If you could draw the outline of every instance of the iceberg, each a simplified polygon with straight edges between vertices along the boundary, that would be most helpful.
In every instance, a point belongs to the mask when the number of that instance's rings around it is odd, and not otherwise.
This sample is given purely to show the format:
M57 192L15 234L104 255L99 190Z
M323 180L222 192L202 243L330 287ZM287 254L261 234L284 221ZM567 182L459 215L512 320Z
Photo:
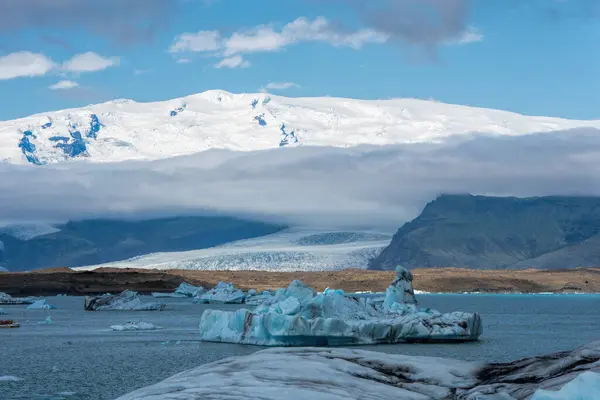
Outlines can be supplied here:
M600 372L600 340L575 350L529 358L506 363L495 364L463 361L445 358L400 355L345 348L276 348L264 350L245 356L233 357L207 364L175 375L159 383L122 396L117 400L144 400L227 399L232 400L259 399L264 400L299 399L339 400L355 399L384 400L396 399L417 400L558 400L590 400L600 398L596 395L595 378L588 371ZM579 384L588 390L587 397L540 397L548 388L574 396Z
M26 307L27 310L45 310L56 309L56 306L50 304L45 300L37 300L31 304Z
M244 292L236 288L232 283L218 282L216 287L194 298L197 303L219 304L241 304L245 301L245 296Z
M121 325L113 325L109 327L114 331L129 331L150 330L155 330L159 328L151 323L139 321L130 321L125 324Z
M262 291L261 293L257 293L256 290L249 290L246 294L244 303L248 305L259 305L268 302L274 301L277 297L279 292L268 290ZM279 289L282 293L285 289Z
M176 298L195 297L199 296L205 292L205 289L201 286L196 286L189 284L183 281L175 290L174 292L170 293L166 293L152 292L151 295L157 298Z
M36 299L31 297L19 298L12 297L12 296L4 292L0 292L0 304L5 305L11 305L30 304L35 303Z
M8 315L8 311L7 313L3 308L0 308L0 315Z
M126 290L116 295L111 295L105 294L101 296L85 296L84 310L88 311L162 311L167 306L163 303L142 303L136 291Z
M458 311L444 314L436 310L417 308L412 285L412 274L403 268L398 268L396 278L386 292L385 298L357 297L346 296L342 290L327 289L321 294L296 279L283 291L278 291L270 301L265 301L254 310L240 309L235 311L205 310L201 318L199 329L202 341L224 342L271 346L320 346L392 343L424 341L473 341L478 339L482 332L482 324L479 314Z
M574 379L565 385L558 391L552 391L540 389L535 392L531 400L581 400L600 399L600 373L587 371L580 374Z

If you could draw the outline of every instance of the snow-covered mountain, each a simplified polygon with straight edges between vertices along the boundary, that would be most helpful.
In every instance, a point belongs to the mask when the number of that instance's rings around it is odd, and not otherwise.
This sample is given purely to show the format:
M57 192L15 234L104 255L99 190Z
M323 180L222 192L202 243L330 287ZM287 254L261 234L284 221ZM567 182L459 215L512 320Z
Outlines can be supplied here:
M132 159L159 159L194 153L213 148L247 151L298 145L346 147L364 144L380 145L411 142L438 141L450 135L484 132L489 134L514 135L567 129L586 126L600 128L600 121L580 121L543 117L531 117L509 112L440 103L415 99L363 100L324 97L320 98L289 98L262 93L256 94L236 94L215 90L165 102L139 103L129 100L117 100L81 108L45 113L10 121L0 122L0 161L17 164L22 163L44 164L76 160L99 162L111 162Z

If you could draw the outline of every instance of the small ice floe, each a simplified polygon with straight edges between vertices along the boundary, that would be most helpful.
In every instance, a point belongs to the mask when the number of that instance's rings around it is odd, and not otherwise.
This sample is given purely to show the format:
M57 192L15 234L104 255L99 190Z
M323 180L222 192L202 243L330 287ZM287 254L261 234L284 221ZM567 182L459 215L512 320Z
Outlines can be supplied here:
M42 321L38 323L41 324L51 325L53 324L53 320L51 316L48 316Z
M274 346L327 346L432 341L452 341L461 342L477 340L483 331L480 314L463 312L442 313L436 310L425 308L417 308L415 296L412 287L412 274L404 268L398 268L396 278L386 290L385 296L374 297L348 296L341 290L326 289L321 295L300 281L293 281L284 291L277 291L271 300L264 302L253 311L241 308L235 311L205 310L200 320L200 336L202 341L209 341Z
M0 376L0 383L5 382L18 382L23 380L23 379L18 377L6 375L7 376Z
M71 397L77 394L77 392L71 391L66 391L58 393L59 396L70 397Z
M114 331L130 331L151 330L155 330L160 328L151 323L139 321L132 321L122 325L113 325L109 327Z
M244 302L245 296L244 292L236 288L233 283L219 282L216 287L194 298L194 301L199 303L218 304L240 304Z
M168 341L170 340L166 341L160 342L161 345L180 345L181 343L181 341L180 340L174 341Z
M206 290L201 286L196 286L183 282L176 288L174 292L170 293L166 293L152 292L152 296L158 298L177 298L196 297L202 295Z
M125 290L121 293L116 295L88 296L85 297L84 309L87 311L162 311L166 306L164 303L142 303L136 291Z
M169 400L223 398L234 400L256 399L269 400L294 399L347 400L381 400L400 399L423 400L595 400L600 399L599 377L597 372L600 361L600 340L575 350L533 357L505 363L470 362L446 358L402 355L343 348L276 348L259 351L249 355L228 358L179 373L161 382L121 397L117 400Z
M48 301L44 300L37 300L31 304L26 307L27 310L45 310L56 309L57 307L46 302Z

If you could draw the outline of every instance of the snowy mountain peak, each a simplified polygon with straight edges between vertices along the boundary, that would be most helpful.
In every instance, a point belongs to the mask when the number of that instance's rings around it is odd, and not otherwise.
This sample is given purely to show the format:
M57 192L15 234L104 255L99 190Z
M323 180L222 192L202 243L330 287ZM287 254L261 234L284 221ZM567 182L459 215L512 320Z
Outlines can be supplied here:
M214 148L247 151L302 145L347 147L363 144L380 145L413 142L440 141L451 135L467 134L479 132L502 135L516 135L574 128L586 126L600 128L600 121L578 121L544 117L533 117L502 111L447 104L416 99L362 100L326 97L316 98L289 98L261 93L235 94L220 90L211 90L202 93L160 102L142 103L121 99L84 107L40 114L15 120L0 122L0 162L40 165L67 161L110 162L132 159L159 159L198 152Z

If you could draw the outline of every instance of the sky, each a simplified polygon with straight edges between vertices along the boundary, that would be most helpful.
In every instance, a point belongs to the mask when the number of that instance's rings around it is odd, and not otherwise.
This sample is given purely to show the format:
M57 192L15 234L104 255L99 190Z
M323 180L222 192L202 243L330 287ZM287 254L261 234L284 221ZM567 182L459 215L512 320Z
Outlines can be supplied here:
M277 0L21 0L0 0L0 121L42 112L86 105L123 97L139 101L160 101L218 88L236 93L265 91L287 96L333 96L372 99L410 97L513 111L525 114L582 119L600 119L600 1L594 0Z

